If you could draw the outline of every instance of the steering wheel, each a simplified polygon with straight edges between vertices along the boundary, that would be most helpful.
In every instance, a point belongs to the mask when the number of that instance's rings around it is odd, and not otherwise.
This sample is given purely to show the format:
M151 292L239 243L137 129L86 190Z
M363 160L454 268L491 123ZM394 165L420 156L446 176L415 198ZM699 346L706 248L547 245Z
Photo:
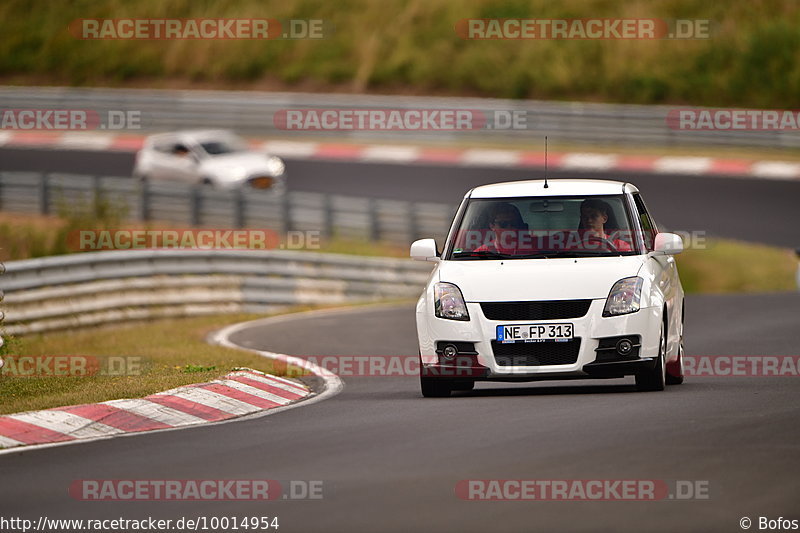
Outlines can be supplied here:
M589 235L584 235L583 240L591 242L592 241L599 242L605 245L614 252L619 252L616 246L607 238L601 237L597 235L591 234Z

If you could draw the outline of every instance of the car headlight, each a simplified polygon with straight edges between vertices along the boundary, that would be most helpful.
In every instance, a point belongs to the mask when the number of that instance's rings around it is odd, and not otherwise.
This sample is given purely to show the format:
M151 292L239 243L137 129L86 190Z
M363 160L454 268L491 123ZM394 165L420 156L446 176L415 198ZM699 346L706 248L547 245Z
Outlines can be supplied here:
M438 282L434 284L435 317L446 319L466 321L470 320L466 306L460 289L454 284L443 282Z
M285 165L282 159L276 156L270 156L267 161L267 168L274 176L278 176L283 174L285 169Z
M640 307L641 294L643 283L643 278L639 277L630 277L619 280L615 283L610 292L607 299L602 316L605 317L614 316L632 313L638 311Z

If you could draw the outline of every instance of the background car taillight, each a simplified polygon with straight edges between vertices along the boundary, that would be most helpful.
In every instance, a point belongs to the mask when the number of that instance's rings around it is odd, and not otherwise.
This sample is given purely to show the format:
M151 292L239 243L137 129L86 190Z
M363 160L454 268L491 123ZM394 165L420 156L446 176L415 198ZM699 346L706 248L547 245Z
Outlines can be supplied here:
M610 292L607 299L602 316L605 317L627 314L635 312L639 310L643 282L643 278L639 277L630 277L619 280L615 283Z
M468 321L470 319L463 297L459 288L454 284L443 282L437 282L434 287L435 316L439 318L454 320Z

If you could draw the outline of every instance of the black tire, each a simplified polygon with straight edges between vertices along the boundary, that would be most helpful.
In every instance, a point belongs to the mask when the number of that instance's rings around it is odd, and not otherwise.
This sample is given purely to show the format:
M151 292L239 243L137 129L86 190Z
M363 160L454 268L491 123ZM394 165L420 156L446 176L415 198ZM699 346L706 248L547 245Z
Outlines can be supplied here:
M685 305L682 306L681 328L679 344L679 348L678 361L675 363L667 363L666 385L676 385L684 383L684 357L685 353L683 335L685 309Z
M473 380L467 380L465 381L454 381L451 386L452 391L470 391L474 389L475 383Z
M667 372L665 377L665 381L667 385L676 385L684 383L684 369L683 364L684 350L683 341L681 338L679 349L678 362L676 363L677 369L671 373L669 368L667 368Z
M665 361L666 349L666 331L663 321L661 326L658 358L653 369L648 371L639 373L635 377L637 389L640 391L664 391L666 383L666 365Z
M421 390L423 397L429 398L436 397L436 398L449 397L452 390L452 385L450 380L438 378L422 377L421 375L420 382Z

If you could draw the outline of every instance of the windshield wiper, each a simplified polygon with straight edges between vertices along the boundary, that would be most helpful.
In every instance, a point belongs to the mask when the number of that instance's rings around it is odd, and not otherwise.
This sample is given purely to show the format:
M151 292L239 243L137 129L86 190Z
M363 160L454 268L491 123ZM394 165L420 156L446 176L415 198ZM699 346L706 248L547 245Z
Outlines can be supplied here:
M450 256L454 259L459 258L490 259L507 259L517 257L509 254L503 254L498 252L487 250L481 250L479 251L467 251L455 252Z
M621 256L622 252L605 251L599 252L592 252L577 250L553 250L544 252L539 255L550 257L570 257L574 258L585 257L604 257Z

